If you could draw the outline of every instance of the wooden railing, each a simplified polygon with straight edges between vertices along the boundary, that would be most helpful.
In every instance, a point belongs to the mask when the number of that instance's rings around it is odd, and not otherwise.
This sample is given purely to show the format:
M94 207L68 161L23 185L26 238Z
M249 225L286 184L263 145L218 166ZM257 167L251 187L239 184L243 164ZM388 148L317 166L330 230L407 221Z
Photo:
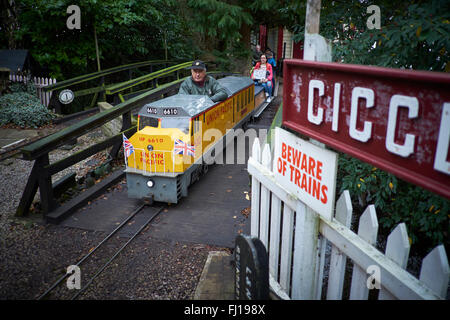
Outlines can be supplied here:
M79 98L91 95L90 103L84 107L88 109L96 107L97 102L111 100L115 103L124 102L125 90L132 91L137 86L149 81L171 75L174 78L179 79L179 71L186 68L191 62L185 62L173 65L178 62L165 60L151 60L149 61L139 62L115 67L65 80L52 85L47 86L42 89L46 92L52 92L56 94L64 89L71 89L74 94L74 99L72 103L75 103ZM106 76L111 76L120 72L128 72L128 80L117 83L107 83ZM143 76L133 79L133 73L135 69L144 68L150 68L149 73ZM63 113L64 106L55 99L52 103L56 113ZM153 87L145 87L141 93L157 87L155 81ZM163 69L154 71L154 67L163 65ZM87 87L90 82L92 87Z

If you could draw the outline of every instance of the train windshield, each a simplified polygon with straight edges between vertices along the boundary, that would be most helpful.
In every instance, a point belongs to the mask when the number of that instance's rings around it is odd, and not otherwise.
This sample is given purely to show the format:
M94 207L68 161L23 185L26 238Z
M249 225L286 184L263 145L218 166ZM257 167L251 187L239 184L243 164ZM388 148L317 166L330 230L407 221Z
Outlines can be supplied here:
M158 126L158 118L156 118L140 116L139 121L139 130L141 130L147 126L157 128Z
M162 118L161 121L161 128L176 128L180 129L183 133L188 134L189 132L189 122L190 118L176 117L172 117L174 118Z

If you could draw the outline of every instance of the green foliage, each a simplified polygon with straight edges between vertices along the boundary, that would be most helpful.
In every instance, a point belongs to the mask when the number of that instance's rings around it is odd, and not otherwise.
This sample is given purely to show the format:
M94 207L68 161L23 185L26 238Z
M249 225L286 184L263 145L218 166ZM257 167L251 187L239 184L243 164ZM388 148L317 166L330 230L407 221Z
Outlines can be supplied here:
M333 61L366 65L375 65L388 67L440 71L450 71L450 0L420 0L403 2L393 1L362 1L358 0L344 1L333 1L322 1L320 21L320 34L326 38L333 41ZM288 1L278 9L279 14L283 16L289 29L294 32L294 42L303 41L304 32L306 4L293 1ZM367 22L372 13L367 13L367 8L373 4L380 6L381 29L368 29Z
M176 1L150 0L106 0L102 1L92 0L83 0L76 3L80 8L81 14L81 30L68 30L66 22L70 15L65 10L74 2L67 0L22 0L17 6L20 25L20 30L15 34L22 47L30 49L33 56L44 68L48 68L50 75L60 80L82 74L92 72L97 70L94 36L94 29L97 34L102 69L132 62L164 58L164 47L167 42L169 58L184 58L190 54L189 48L186 44L189 37L190 31L180 14L178 5Z
M242 72L242 66L236 62L239 61L245 61L251 52L246 48L239 42L227 47L224 51L214 50L213 53L215 57L215 61L217 65L217 69L220 70L232 72Z
M25 83L21 82L14 82L16 83L12 83L9 87L9 91L10 89L11 93L25 92L37 98L37 94L36 87L30 82Z
M12 83L9 87L11 93L0 96L0 126L10 123L22 127L30 127L37 128L50 122L55 116L55 115L48 110L44 105L42 105L37 95L36 87L30 82L26 83Z
M334 47L334 60L343 62L399 68L444 71L450 60L450 1L415 1L411 3L384 2L380 4L381 22L381 29L367 29L366 22L370 15L366 13L366 9L369 4L361 4L357 2L352 2L350 10L344 12L337 10L336 3L332 2L326 10L329 23L337 21L348 26L344 27L336 26L332 33L328 28L328 36L337 36L339 41Z
M187 3L189 10L192 14L189 18L190 24L199 40L193 47L205 52L207 57L211 52L217 61L219 67L229 71L233 67L232 64L238 59L246 60L250 54L250 50L244 48L249 46L249 41L243 31L246 27L248 31L248 38L250 30L249 27L253 22L252 16L248 9L248 4L241 2L238 3L218 0L188 0Z
M231 4L224 1L214 0L189 0L188 3L189 7L192 8L195 13L193 20L196 30L210 37L214 37L220 40L232 41L241 39L240 29L242 24L251 24L253 21L251 14L245 11L243 7L240 5Z

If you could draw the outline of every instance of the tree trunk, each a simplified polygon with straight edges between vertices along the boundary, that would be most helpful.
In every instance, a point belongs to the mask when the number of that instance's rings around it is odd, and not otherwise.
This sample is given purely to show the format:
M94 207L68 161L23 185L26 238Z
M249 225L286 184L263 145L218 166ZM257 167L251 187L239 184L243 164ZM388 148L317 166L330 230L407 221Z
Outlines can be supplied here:
M17 49L18 44L14 37L14 33L19 29L19 24L17 16L16 4L15 4L14 0L0 0L0 5L4 8L1 12L0 19L2 21L1 25L1 29L5 31L8 41L8 49Z

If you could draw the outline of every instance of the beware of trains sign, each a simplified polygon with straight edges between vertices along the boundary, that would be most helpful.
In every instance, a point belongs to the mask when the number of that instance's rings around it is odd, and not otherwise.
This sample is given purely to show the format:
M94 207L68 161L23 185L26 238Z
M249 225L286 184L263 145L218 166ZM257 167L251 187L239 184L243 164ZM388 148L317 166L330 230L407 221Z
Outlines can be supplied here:
M302 201L325 218L329 220L332 218L335 199L335 189L337 166L337 153L316 146L311 143L300 138L295 135L277 127L275 130L275 136L273 170L278 183L294 194Z
M322 142L330 146L396 175L402 179L428 189L450 199L450 169L449 152L450 130L450 75L443 73L394 69L343 64L306 61L290 59L284 62L283 125Z

